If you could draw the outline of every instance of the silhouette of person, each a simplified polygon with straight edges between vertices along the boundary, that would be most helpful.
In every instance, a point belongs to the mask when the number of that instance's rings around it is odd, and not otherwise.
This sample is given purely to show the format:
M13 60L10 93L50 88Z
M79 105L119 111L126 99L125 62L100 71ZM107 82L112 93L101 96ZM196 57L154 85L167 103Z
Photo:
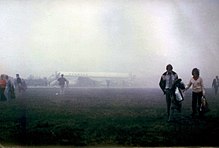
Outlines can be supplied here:
M56 80L59 82L60 90L60 94L63 95L64 94L65 84L68 86L69 82L66 78L65 79L63 74L61 74L61 77Z
M19 75L20 74L16 74L15 86L18 92L21 93L23 91L22 80Z
M27 87L26 81L23 79L21 79L22 85L22 90L25 91L26 91Z
M5 101L6 99L6 97L4 93L5 93L6 83L6 81L4 75L2 74L0 78L0 99L1 101Z
M170 64L169 63L166 67L166 72L163 73L160 79L159 85L162 90L166 96L167 109L168 121L170 118L170 112L171 102L171 98L173 94L172 95L172 90L171 90L174 83L178 78L178 77L177 73L173 71L173 66Z
M7 74L5 77L6 81L6 85L5 94L8 101L15 98L14 86L12 82L9 78Z
M214 88L215 95L217 95L219 84L219 79L217 75L215 79L214 78L212 84L212 88Z

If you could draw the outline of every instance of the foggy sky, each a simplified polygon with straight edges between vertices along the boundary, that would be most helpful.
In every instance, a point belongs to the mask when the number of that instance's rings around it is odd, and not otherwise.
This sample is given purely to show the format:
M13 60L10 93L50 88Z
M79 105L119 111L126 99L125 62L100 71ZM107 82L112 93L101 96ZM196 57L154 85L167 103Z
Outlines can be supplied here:
M215 75L219 75L219 14L219 0L185 0L183 1L177 0L108 0L104 1L100 0L29 0L0 0L0 46L1 52L0 57L1 61L0 68L0 73L4 73L14 76L18 73L23 77L27 77L31 75L46 77L52 74L56 71L95 72L132 72L137 78L141 78L146 87L157 87L161 75L165 70L165 66L170 63L173 65L174 69L183 80L187 83L191 76L191 70L195 67L199 68L207 87L211 85L212 80Z

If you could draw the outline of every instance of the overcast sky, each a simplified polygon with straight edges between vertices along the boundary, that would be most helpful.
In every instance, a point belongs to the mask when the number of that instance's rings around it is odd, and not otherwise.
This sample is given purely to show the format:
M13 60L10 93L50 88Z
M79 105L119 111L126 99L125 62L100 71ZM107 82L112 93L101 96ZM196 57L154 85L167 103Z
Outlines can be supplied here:
M171 63L178 74L187 83L191 75L192 68L197 67L201 70L201 75L209 87L214 76L219 74L219 4L219 0L140 0L36 0L0 0L0 57L1 61L0 66L0 72L14 76L17 72L23 77L28 77L29 75L42 76L42 77L52 75L55 71L96 72L131 72L143 80L145 84L156 88L161 75L165 70L167 64Z

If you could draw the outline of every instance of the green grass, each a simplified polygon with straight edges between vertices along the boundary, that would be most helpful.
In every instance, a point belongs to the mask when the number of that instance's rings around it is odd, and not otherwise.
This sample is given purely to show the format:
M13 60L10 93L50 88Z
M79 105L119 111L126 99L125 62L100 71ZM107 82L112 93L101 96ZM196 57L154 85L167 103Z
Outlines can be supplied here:
M39 145L43 145L47 146L51 145L92 146L218 146L219 144L215 139L219 134L219 130L218 126L219 122L218 108L219 98L214 97L209 89L208 98L211 110L202 121L197 118L193 119L190 117L191 109L191 98L190 93L186 94L186 98L183 104L182 117L179 113L175 115L176 120L170 123L166 122L166 105L165 98L160 90L152 89L76 89L78 88L68 89L65 96L54 96L57 90L49 88L45 89L33 88L27 90L26 94L8 102L0 102L0 140L2 144L11 145L35 146Z

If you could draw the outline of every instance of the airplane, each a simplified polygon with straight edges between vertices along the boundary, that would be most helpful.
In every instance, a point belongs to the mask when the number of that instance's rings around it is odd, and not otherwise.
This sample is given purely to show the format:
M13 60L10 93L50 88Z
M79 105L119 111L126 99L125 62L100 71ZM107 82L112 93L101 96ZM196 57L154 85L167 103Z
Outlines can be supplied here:
M49 82L50 86L53 86L58 85L57 79L63 74L66 79L68 79L70 87L71 86L77 86L79 87L88 86L92 87L105 86L109 87L112 86L116 87L121 86L130 86L135 77L132 73L128 73L110 72L71 72L61 71L57 71L49 77Z

